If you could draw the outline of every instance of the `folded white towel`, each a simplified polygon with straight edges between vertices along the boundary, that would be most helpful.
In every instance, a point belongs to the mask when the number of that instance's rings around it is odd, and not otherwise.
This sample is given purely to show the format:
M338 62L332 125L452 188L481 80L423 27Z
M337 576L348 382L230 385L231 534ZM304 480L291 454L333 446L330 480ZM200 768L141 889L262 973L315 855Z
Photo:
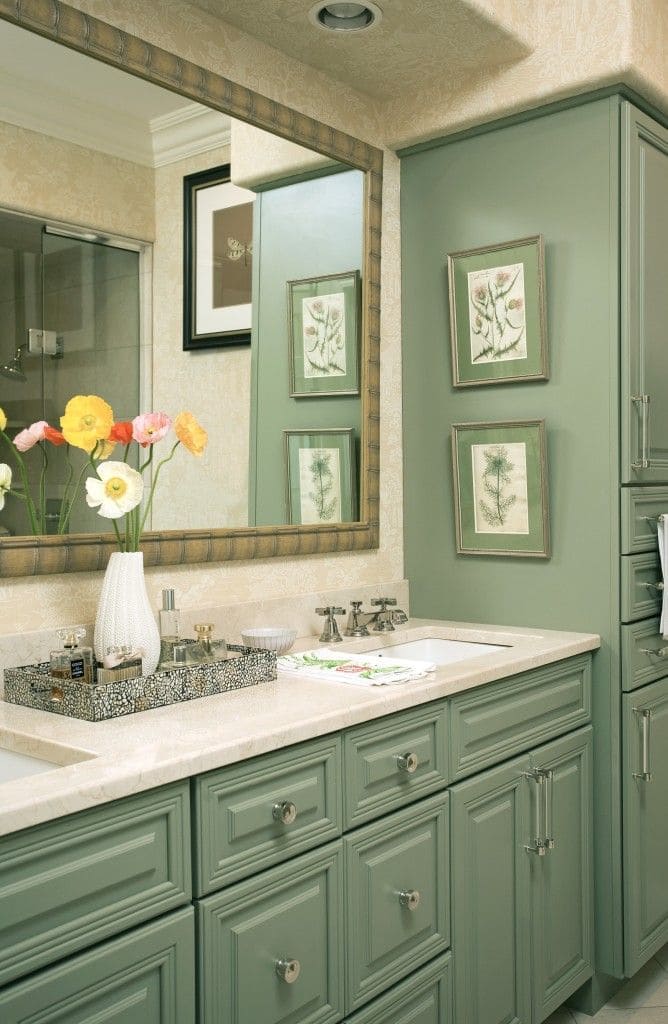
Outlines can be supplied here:
M666 560L668 557L668 515L664 514L659 517L658 526L658 542L662 577L664 584L660 625L660 633L666 639L668 639L668 591L665 586L665 582L668 575L668 567Z
M423 677L430 671L435 671L435 664L424 661L416 661L405 659L396 659L376 654L358 654L324 648L316 649L283 656L278 659L278 668L310 677L365 686L390 685L402 683Z

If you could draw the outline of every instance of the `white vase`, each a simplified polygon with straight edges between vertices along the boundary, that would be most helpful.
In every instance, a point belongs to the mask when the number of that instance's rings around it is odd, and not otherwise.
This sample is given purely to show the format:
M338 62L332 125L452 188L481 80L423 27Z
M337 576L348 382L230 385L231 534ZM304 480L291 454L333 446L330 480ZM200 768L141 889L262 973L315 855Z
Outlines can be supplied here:
M114 552L110 557L102 585L94 631L94 648L96 657L99 663L110 647L129 646L134 650L141 649L144 674L152 673L158 665L160 650L160 639L159 630L148 597L145 582L142 552Z

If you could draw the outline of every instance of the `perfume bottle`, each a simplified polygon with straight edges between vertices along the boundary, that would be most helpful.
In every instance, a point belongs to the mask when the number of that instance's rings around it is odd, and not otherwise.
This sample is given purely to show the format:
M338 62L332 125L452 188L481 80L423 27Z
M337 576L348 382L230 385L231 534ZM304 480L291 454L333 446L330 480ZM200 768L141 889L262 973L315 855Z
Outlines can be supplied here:
M195 648L194 655L196 658L202 651L201 661L205 662L223 660L227 658L227 646L225 641L221 639L217 640L213 640L213 631L214 627L212 623L204 623L194 625L197 636L196 643L192 646Z
M159 667L172 664L174 657L174 647L179 643L179 612L175 605L174 590L170 588L162 591L163 606L159 613L161 645Z
M80 626L57 630L57 637L64 642L64 648L52 651L50 655L50 674L55 678L81 681L89 684L93 683L93 653L90 647L80 647L78 642L86 636L85 628Z

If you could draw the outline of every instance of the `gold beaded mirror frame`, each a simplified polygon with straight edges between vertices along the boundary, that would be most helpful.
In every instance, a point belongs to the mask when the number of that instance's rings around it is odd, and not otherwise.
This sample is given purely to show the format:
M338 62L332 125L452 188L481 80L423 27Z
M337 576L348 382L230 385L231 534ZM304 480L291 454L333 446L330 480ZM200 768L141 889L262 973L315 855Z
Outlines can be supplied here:
M361 343L361 379L362 425L360 451L359 521L327 524L168 531L147 533L142 543L146 565L155 565L235 560L369 549L379 546L379 409L380 287L382 151L180 57L56 0L0 0L0 18L224 113L347 164L365 172L363 289ZM0 537L0 577L23 576L103 569L117 544L112 534Z

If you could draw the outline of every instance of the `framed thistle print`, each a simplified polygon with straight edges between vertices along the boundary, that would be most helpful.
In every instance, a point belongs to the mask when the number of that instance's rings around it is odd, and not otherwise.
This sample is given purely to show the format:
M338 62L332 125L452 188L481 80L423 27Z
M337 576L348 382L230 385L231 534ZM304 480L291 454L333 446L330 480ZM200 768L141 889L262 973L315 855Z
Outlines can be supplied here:
M250 343L252 315L252 250L254 193L230 182L230 164L184 176L184 311L183 350L199 349Z
M290 346L290 396L295 397L322 395L359 395L360 274L358 270L329 276L290 281L287 283L288 295L288 330Z
M325 524L357 521L355 436L352 428L312 430L284 430L286 464L287 522L291 524Z
M452 428L452 446L457 554L522 556L546 558L550 556L546 460L545 420L528 420L503 422L455 424Z
M453 379L454 387L549 379L545 300L544 244L542 235L449 254L447 258Z

